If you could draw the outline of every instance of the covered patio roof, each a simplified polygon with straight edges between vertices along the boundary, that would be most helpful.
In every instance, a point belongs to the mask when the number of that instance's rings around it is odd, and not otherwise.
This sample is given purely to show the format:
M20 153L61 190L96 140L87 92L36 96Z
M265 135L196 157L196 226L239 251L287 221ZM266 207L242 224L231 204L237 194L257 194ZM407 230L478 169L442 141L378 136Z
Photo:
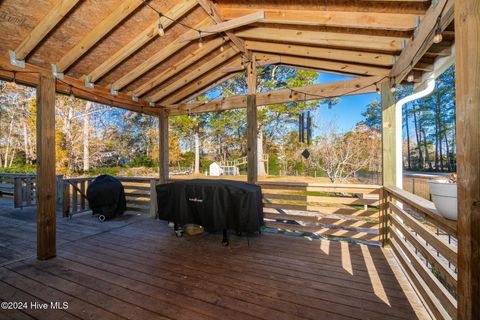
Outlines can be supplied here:
M82 98L150 114L157 114L162 107L175 114L245 107L246 97L218 100L200 108L185 102L244 69L251 61L256 61L256 65L279 64L353 76L359 80L343 84L321 85L289 91L275 92L275 99L259 99L260 104L279 103L302 99L316 99L320 97L375 92L381 80L399 84L411 73L415 81L420 81L422 73L431 72L436 58L449 55L454 38L453 25L453 1L426 1L422 0L390 1L271 1L211 0L159 1L126 0L14 1L6 0L1 4L0 76L30 85L36 85L36 77L31 72L55 72L58 92L75 95ZM431 42L437 31L443 34L443 42L436 44Z

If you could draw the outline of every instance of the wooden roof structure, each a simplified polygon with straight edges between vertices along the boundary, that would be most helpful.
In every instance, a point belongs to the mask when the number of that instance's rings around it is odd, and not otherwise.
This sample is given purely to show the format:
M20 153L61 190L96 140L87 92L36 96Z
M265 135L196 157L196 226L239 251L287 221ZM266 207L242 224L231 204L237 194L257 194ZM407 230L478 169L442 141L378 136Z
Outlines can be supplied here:
M421 79L421 74L432 70L436 58L450 54L454 36L453 27L453 1L404 0L400 1L356 0L261 1L235 0L99 0L4 0L0 5L0 77L29 85L37 85L36 72L54 72L57 78L57 92L75 95L82 98L149 114L159 114L159 109L166 108L170 115L246 107L246 96L218 99L203 105L187 103L191 99L243 69L245 65L255 60L257 65L280 64L354 76L356 80L325 85L317 85L292 91L287 89L262 94L257 97L258 105L306 99L304 93L310 93L307 99L329 96L375 92L381 80L400 84L412 71L416 80ZM442 29L444 42L433 44L432 39L437 28Z

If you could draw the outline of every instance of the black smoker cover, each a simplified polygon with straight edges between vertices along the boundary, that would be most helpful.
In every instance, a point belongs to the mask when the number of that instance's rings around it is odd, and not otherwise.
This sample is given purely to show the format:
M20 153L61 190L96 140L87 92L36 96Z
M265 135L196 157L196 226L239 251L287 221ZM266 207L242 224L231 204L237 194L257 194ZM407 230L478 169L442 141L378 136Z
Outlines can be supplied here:
M209 232L218 232L224 229L247 233L259 232L263 222L262 195L260 186L237 181L222 180L195 179L191 180L176 181L172 183L162 184L156 186L158 205L159 219L171 221L181 225L192 223L203 226Z
M126 209L126 201L124 188L120 181L113 177L108 175L100 175L90 184L87 190L87 198L91 209L94 214L103 214L107 218L111 218L114 216L123 214Z

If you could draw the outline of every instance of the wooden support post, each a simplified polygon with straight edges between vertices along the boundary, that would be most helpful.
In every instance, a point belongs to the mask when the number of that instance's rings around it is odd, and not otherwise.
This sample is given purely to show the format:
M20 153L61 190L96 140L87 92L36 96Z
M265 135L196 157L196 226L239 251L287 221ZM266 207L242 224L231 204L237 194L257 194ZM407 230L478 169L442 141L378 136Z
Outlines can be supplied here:
M68 182L64 181L63 184L63 208L62 213L63 211L63 217L69 217L70 213L70 185Z
M155 219L158 218L157 205L157 199L156 186L157 182L155 179L151 179L150 182L150 217Z
M383 179L383 186L396 186L396 138L395 134L396 130L395 101L393 94L390 89L390 83L387 81L382 83L381 90L382 118L382 139Z
M22 178L20 177L14 177L13 181L14 183L14 208L19 208L23 206L23 200L22 196L23 192L23 187Z
M166 183L169 178L169 153L168 120L168 114L165 108L160 109L159 122L159 173L160 183Z
M55 77L50 74L40 74L37 90L37 163L37 256L38 260L45 260L54 257L56 254L56 202L55 147Z
M83 211L85 210L86 201L86 197L84 196L86 193L86 187L85 180L84 180L80 182L80 188L81 192L80 197L80 210Z
M256 94L256 84L255 57L252 57L252 61L248 64L247 73L248 92L247 101L247 181L250 183L257 183L258 179L258 147L257 142L258 128L257 117Z
M480 319L480 57L480 6L478 0L455 1L455 31L456 53L456 121L458 192L458 283L457 291L458 305L457 318L463 320Z

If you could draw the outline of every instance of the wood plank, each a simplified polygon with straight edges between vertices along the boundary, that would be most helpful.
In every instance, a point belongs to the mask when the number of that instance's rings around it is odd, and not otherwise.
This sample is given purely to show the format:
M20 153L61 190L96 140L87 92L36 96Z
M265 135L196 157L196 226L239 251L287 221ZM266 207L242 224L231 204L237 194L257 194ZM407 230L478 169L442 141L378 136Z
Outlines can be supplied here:
M58 72L64 72L69 67L91 48L101 39L123 20L142 4L143 0L124 0L112 13L98 24L71 49L60 59L56 65Z
M446 266L444 262L439 259L434 255L433 255L431 247L429 247L420 240L400 222L397 218L392 215L389 218L389 220L395 228L413 245L432 266L441 276L446 283L453 289L456 290L457 286L457 275L450 267Z
M218 24L218 23L222 23L223 21L218 12L218 10L217 5L210 0L197 0L200 5L209 16ZM250 53L245 48L244 41L236 36L233 32L227 30L226 34L228 38L232 41L239 50L240 51L246 54L247 54L248 58L250 58Z
M279 64L291 66L303 67L307 68L346 74L345 73L365 76L376 75L386 75L390 70L389 68L379 67L378 66L362 65L355 63L346 63L313 58L298 57L284 54L255 53L258 59L270 59L279 58Z
M166 105L168 106L174 103L179 102L185 99L193 98L200 95L216 84L218 84L232 77L235 74L225 74L222 70L217 67L213 70L200 77L188 85L183 87L182 90L175 92L160 102L161 105ZM222 66L229 68L239 64L240 57L232 58L232 61L228 61ZM195 109L194 107L190 112ZM185 110L189 111L188 109Z
M205 56L221 46L224 42L222 38L216 38L211 40L206 43L200 48L196 50L192 53L183 59L171 66L166 69L159 74L154 77L137 88L133 90L133 94L137 96L141 96L167 80L172 77L176 75L186 68L194 64L199 60Z
M397 141L396 136L396 103L395 98L390 89L390 85L389 81L385 81L381 85L382 124L382 164L383 186L397 186L397 174L397 168L396 145Z
M458 319L472 320L480 318L480 256L480 135L480 48L479 44L480 26L480 10L479 1L473 0L455 1L456 73L456 124L458 191L458 247L459 251L458 260L459 275L458 282Z
M349 220L334 218L329 218L322 215L290 214L291 213L284 214L276 213L264 212L264 218L269 219L275 220L290 221L300 221L302 222L319 224L334 225L339 227L358 228L378 229L379 225L378 223L358 220Z
M431 313L433 313L433 316L438 319L451 319L447 312L445 311L433 292L430 289L418 273L413 267L411 263L407 263L408 259L405 255L401 250L395 239L391 239L390 242L395 255L400 262L403 268L408 275L410 281L411 281L426 303Z
M417 233L427 242L431 245L442 255L449 261L457 267L457 249L450 244L446 243L419 222L418 221L396 205L390 202L389 207L395 215L399 216L403 221L407 225L410 227Z
M457 236L457 223L454 221L446 219L439 215L433 203L433 202L427 200L418 196L396 187L385 187L385 190L390 194L396 199L411 207L422 214L425 215L427 220L446 232L452 235Z
M116 96L111 95L110 90L104 87L96 86L92 89L86 89L83 81L64 74L63 80L57 80L56 87L56 92L68 95L72 93L78 98L84 99L90 101L113 106L124 109L154 115L158 115L158 108L151 108L145 101L133 102L131 97L124 93L120 93ZM39 82L38 73L51 73L51 70L26 63L25 68L16 67L11 65L9 60L6 57L0 56L0 79L4 79L10 81L15 77L11 71L17 72L15 75L16 83L32 87L36 87Z
M253 51L262 52L266 52L280 54L301 56L305 57L349 62L366 63L364 64L384 66L388 67L392 65L394 60L394 56L390 54L373 53L365 52L359 52L347 50L298 45L273 42L269 42L250 40L246 40L245 43L246 48Z
M352 12L340 11L300 10L281 8L277 9L265 9L265 18L260 22L268 24L304 25L313 26L320 26L352 28L390 30L409 31L413 30L416 25L416 18L420 16L414 14L394 13L372 12ZM241 16L254 12L257 8L220 6L220 14L223 20L235 19Z
M165 109L163 107L160 111L159 122L159 180L161 184L166 183L169 178L169 130L168 115Z
M18 60L24 60L37 46L47 35L72 9L77 4L79 0L59 0L56 4L47 14L34 28L15 50L16 58Z
M433 39L438 17L441 17L440 27L443 31L453 20L454 16L454 0L439 0L436 5L429 8L420 24L415 37L407 41L406 45L391 71L390 75L394 80L396 84L400 84L409 73L415 64L419 61L432 45Z
M139 65L133 69L128 72L120 78L115 81L112 85L116 90L120 90L133 81L152 69L154 67L183 48L189 44L188 42L182 42L177 39L166 46L161 50L157 52L153 55L144 61ZM206 18L199 23L194 26L194 28L199 28L206 25L210 24L211 22L210 18ZM186 33L198 33L194 30L191 30Z
M366 240L375 241L379 241L379 235L377 234L349 230L333 229L322 227L306 226L295 224L289 224L273 222L266 221L265 224L266 227L278 229L289 230L300 232L305 232L336 237L348 238Z
M188 84L197 78L232 58L239 53L237 47L231 47L208 61L200 65L189 73L177 80L163 88L148 96L146 100L156 102L177 90L181 90L182 87Z
M247 167L247 181L250 183L256 183L258 179L258 171L257 138L258 128L257 117L256 92L256 83L253 77L256 77L255 68L249 66L248 75L248 89L249 93L247 97Z
M401 51L401 38L382 36L376 36L360 34L353 34L333 32L320 32L296 29L259 27L255 27L246 30L242 30L234 33L241 38L271 41L277 41L302 44L330 46L343 48L365 50L375 50L393 53L397 53Z
M185 34L178 39L181 41L190 41L198 39L203 36L226 31L230 31L237 28L254 23L263 19L264 17L264 11L260 10L243 16L235 18L225 22L218 23L214 25L209 26L200 28L200 32L195 35L191 35Z
M295 194L283 194L263 193L264 200L265 199L292 200L295 201L303 201L309 203L316 203L339 204L362 205L367 205L378 206L379 203L378 200L372 199L366 199L351 197L322 196L310 196Z
M258 93L256 97L257 106L264 105L275 104L305 100L305 93L307 93L306 100L318 100L324 97L329 97L358 94L375 92L376 88L375 84L382 79L379 77L367 77L359 79L334 82L326 84L319 84L302 87L291 88L295 90L293 93L290 89L282 89L273 91ZM191 110L195 113L200 112L227 110L246 107L247 99L246 94L213 100L207 103L186 103L169 106L170 115L187 114L186 110Z
M37 258L41 260L45 260L56 256L56 216L55 212L56 208L55 197L56 192L55 157L55 77L51 74L39 74L39 85L37 89L37 178Z
M173 21L162 16L159 21L155 21L128 43L121 48L92 71L87 76L91 82L95 82L98 80L110 71L116 66L129 57L150 41L158 36L159 26L159 22L160 22L166 31L173 23ZM164 13L165 15L175 20L182 18L187 13L194 8L197 4L196 0L186 0L179 3L171 9Z

